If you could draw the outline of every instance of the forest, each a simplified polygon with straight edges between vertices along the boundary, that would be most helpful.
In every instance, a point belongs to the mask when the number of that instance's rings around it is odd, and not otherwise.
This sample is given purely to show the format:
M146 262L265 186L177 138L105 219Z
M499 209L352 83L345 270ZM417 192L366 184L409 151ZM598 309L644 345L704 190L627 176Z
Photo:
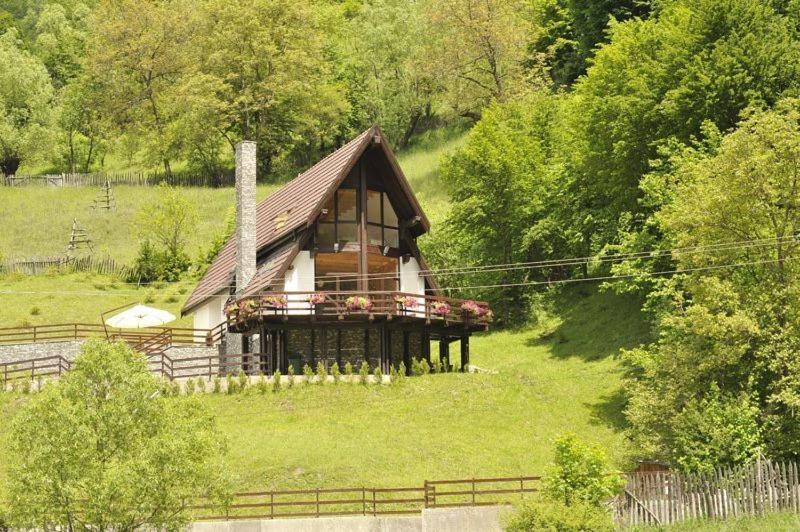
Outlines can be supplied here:
M498 326L511 328L535 318L546 290L584 281L640 297L654 339L621 354L627 369L625 412L629 433L640 457L665 460L688 472L745 463L757 456L797 459L800 446L800 278L797 266L800 162L800 5L797 0L319 0L198 0L0 0L0 172L88 172L108 168L153 168L168 175L186 167L215 176L232 165L232 145L242 137L258 141L261 180L283 181L369 125L378 122L398 149L412 143L416 135L437 128L470 128L468 141L440 164L452 206L422 245L433 266L500 266L449 274L442 284L494 304Z

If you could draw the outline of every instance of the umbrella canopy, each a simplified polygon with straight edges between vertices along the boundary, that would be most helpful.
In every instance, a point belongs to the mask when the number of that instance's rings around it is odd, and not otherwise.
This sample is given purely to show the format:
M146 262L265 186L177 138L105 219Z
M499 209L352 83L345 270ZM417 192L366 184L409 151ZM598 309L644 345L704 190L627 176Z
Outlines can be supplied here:
M105 321L106 325L117 328L142 328L159 326L177 319L174 315L166 311L142 305L137 305L112 317Z

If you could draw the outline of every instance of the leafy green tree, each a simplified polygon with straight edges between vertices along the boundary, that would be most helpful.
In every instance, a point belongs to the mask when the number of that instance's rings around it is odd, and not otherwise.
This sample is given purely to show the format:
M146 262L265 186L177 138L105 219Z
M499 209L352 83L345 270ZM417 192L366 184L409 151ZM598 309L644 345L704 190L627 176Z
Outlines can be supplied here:
M396 147L406 146L413 134L433 120L433 116L441 98L442 86L427 66L426 47L432 36L424 11L424 0L375 0L365 3L349 21L341 38L340 51L337 59L339 75L347 85L347 96L350 106L347 126L349 135L377 123Z
M723 138L717 148L704 156L686 157L666 179L672 186L663 206L654 217L666 240L680 247L699 246L696 250L674 255L676 266L688 271L656 286L649 298L660 298L657 342L624 354L637 376L628 389L631 397L627 410L634 437L643 453L666 457L687 468L700 468L698 456L707 456L706 466L746 462L761 446L759 434L771 434L762 443L767 455L795 458L800 440L800 426L794 413L800 402L800 383L796 377L800 368L793 353L800 349L800 320L796 303L800 288L797 265L793 262L800 253L797 231L800 215L796 209L800 148L800 110L795 100L782 101L775 110L754 112L733 132ZM717 430L691 421L701 415L714 416L721 422ZM690 451L689 446L705 441L707 446Z
M608 44L598 50L586 76L575 85L576 99L575 127L577 132L575 174L581 198L595 225L596 250L614 239L623 213L641 213L639 181L652 169L650 161L658 157L659 148L673 137L684 144L703 133L703 124L710 120L721 132L735 126L744 108L772 106L784 96L796 93L800 58L800 43L794 21L774 8L773 3L766 0L677 0L664 3L656 17L611 24ZM630 223L642 223L635 216Z
M599 447L583 444L573 435L559 437L555 442L554 461L544 479L542 491L548 498L559 501L568 506L583 503L598 506L615 495L622 485L622 476L610 468L606 456Z
M625 0L619 1L605 0L588 2L577 0L548 0L534 3L534 19L535 23L531 47L533 51L544 54L551 78L556 85L571 85L579 76L583 75L597 47L606 41L607 26L610 20L623 21L635 17L646 18L651 8L651 0Z
M141 236L145 238L151 238L160 244L172 255L177 255L183 252L189 234L196 222L198 217L197 207L187 199L183 193L177 188L163 182L159 185L158 202L143 206L136 218Z
M160 396L158 382L148 371L145 359L123 344L92 341L87 343L69 373L34 396L13 421L10 439L10 472L8 490L8 520L13 526L21 528L119 530L133 530L139 528L178 529L188 524L190 504L199 496L224 497L224 478L221 460L225 448L222 437L196 398L165 398Z
M526 40L531 29L531 16L528 2L521 0L427 0L425 14L431 21L431 36L427 55L433 77L440 80L444 88L447 103L456 114L477 120L485 107L495 102L502 102L529 91L530 87L541 85L538 71L526 67L528 56Z
M567 196L561 193L564 162L560 152L564 106L561 98L547 93L536 93L520 101L490 108L472 130L466 144L442 163L442 176L450 191L453 206L444 224L440 224L423 244L426 255L437 268L451 263L464 266L511 263L537 260L555 253L564 253L565 242L573 237L553 221ZM523 286L491 287L544 279L559 272L521 270L496 270L472 274L446 277L447 286L488 286L493 288L469 290L469 295L492 302L498 317L506 320L517 321L527 318L527 289Z
M54 94L50 79L44 66L38 59L24 49L16 29L12 28L0 36L0 173L13 176L23 162L35 160L43 155L52 133L50 112Z
M333 146L338 126L337 118L347 108L340 87L333 83L331 69L325 54L329 41L323 30L322 6L317 12L310 4L288 0L252 0L242 3L234 3L227 0L208 0L203 2L200 15L204 23L202 44L197 48L202 83L209 95L214 117L204 125L233 147L240 138L247 138L258 142L259 169L263 175L270 175L276 162L289 161L299 152L312 156L321 147Z
M133 133L144 140L150 163L161 164L167 177L172 175L171 161L179 156L183 148L182 130L178 125L178 119L189 104L185 92L185 77L193 70L195 63L189 51L196 45L195 39L200 27L196 6L186 0L170 0L162 2L142 2L135 0L102 0L93 13L91 24L93 28L87 45L86 72L101 88L99 106L119 129Z

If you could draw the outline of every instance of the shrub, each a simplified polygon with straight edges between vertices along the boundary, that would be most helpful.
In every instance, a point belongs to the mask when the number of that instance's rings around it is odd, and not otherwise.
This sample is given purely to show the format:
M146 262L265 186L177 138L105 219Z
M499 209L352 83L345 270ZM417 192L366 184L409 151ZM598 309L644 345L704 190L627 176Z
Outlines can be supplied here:
M280 370L276 369L273 374L272 381L272 388L273 392L277 392L280 391L281 387L281 374Z
M308 384L312 384L314 377L314 373L310 365L309 364L305 364L303 368L303 374L305 378L305 383Z
M606 456L600 447L580 443L574 435L567 435L555 440L555 458L543 481L543 493L551 499L567 505L582 503L598 505L618 492L623 483L622 477L616 472L610 469Z
M137 283L150 283L158 281L164 281L173 282L178 281L191 265L191 261L183 250L172 251L166 250L156 250L149 241L145 240L141 244L136 259L126 275L126 281Z
M287 372L288 380L288 386L289 388L293 387L294 383L294 368L292 364L289 364Z
M31 380L27 378L23 378L20 388L21 393L25 394L29 394L31 390Z
M421 369L419 361L417 358L412 358L411 363L411 373L413 376L417 376L421 375Z
M256 387L259 393L264 394L266 393L268 389L268 385L264 373L262 372L256 385Z
M339 383L340 379L341 379L341 375L338 363L334 362L331 368L331 374L333 378L334 383Z
M197 379L196 384L196 388L197 392L202 394L205 393L206 389L206 382L204 378L201 377Z
M170 395L173 396L179 396L181 393L181 387L179 382L174 380L173 380L171 381L170 382Z
M429 364L427 360L422 358L419 364L420 368L420 375L427 375L429 374L431 369Z
M345 374L348 378L348 380L352 380L352 377L354 373L352 364L348 361L345 365Z
M221 393L221 380L219 376L215 376L213 382L213 393Z
M245 372L241 369L240 369L238 373L238 390L243 392L246 388L249 382L248 377Z
M228 395L233 394L237 392L237 383L232 374L229 373L226 377L226 385L227 383L226 391Z
M610 514L607 510L588 503L580 503L569 506L556 501L538 500L524 506L507 520L505 531L510 532L546 531L563 532L614 532L614 524Z
M400 380L403 380L407 375L407 369L404 362L401 361L398 367L398 376Z
M438 374L443 373L443 365L441 361L442 360L437 359L433 364L431 369L433 373Z
M317 379L318 384L325 384L327 377L327 372L324 363L320 360L317 365L316 373Z
M37 316L41 314L41 309L37 306L33 306L30 311L30 315L35 316Z
M369 365L367 361L362 361L359 371L359 382L364 385L368 384L369 370Z
M393 384L399 380L398 376L398 372L395 366L391 364L390 369L390 380Z
M185 383L185 394L188 396L194 395L195 391L195 382L193 378L189 378Z
M373 375L377 384L381 384L383 380L383 375L382 370L380 364L377 364L374 369L373 371Z

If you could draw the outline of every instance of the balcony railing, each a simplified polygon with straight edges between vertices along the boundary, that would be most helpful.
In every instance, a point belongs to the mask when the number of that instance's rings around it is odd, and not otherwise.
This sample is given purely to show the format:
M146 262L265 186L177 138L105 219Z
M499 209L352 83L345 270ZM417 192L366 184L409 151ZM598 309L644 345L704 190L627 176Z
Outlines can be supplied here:
M398 318L408 318L424 320L428 323L465 324L485 327L492 319L492 312L485 302L399 292L275 292L236 300L226 305L225 312L231 327L256 319L287 318L294 316L307 316L311 319L338 320L365 318L371 320L379 318L393 319Z

